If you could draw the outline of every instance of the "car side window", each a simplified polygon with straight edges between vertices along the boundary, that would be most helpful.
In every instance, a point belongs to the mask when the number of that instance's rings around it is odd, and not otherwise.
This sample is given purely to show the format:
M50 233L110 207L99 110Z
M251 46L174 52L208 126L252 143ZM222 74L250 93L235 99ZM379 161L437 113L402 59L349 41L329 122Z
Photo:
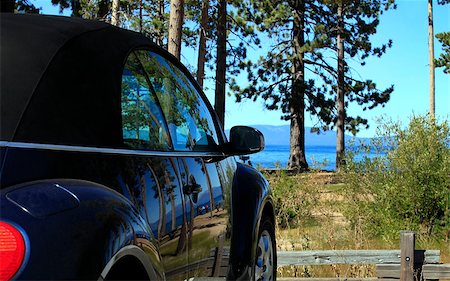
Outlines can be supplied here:
M123 140L125 147L132 149L153 150L160 150L164 151L171 150L171 142L169 137L167 125L164 120L164 116L154 92L151 88L149 81L138 59L134 53L131 53L127 60L123 71L122 80L121 99L122 121Z
M138 57L144 68L160 103L166 119L173 144L174 149L180 151L213 151L217 150L218 140L217 132L211 115L204 101L189 79L183 72L170 62L161 56L152 52L142 50L136 52Z

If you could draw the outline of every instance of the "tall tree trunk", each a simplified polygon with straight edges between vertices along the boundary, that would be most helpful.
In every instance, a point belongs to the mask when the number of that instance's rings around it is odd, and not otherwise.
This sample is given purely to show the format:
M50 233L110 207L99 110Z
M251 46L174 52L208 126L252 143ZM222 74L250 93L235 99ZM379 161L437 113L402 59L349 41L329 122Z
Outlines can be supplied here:
M226 46L227 32L226 28L227 20L227 0L219 0L218 5L218 19L217 30L218 34L217 41L217 61L216 74L215 97L215 105L214 103L215 110L222 125L224 128L225 106L225 99L226 77L226 61L227 53Z
M344 95L345 97L344 88L344 49L343 26L343 4L341 0L338 4L338 24L337 45L338 67L338 82L336 103L337 107L337 121L336 125L337 129L336 152L336 169L339 170L342 166L343 162L343 158L345 147L344 133L345 127L345 116L346 116L344 104Z
M176 224L176 210L175 199L175 195L172 187L171 193L170 191L169 197L171 205L172 215L171 227L171 231L175 231L177 225Z
M187 249L189 252L192 248L192 242L194 227L195 211L195 207L192 198L192 196L185 196L185 202L189 202L190 215L189 220L187 226L187 241L188 239ZM189 180L188 175L190 175L189 167L186 162L185 158L180 158L185 175L185 183L183 184L189 184Z
M184 195L184 204L182 204L183 219L180 234L180 239L179 237L176 253L176 255L180 254L182 251L187 250L186 247L186 243L188 227L188 222L186 206L187 205L187 201L191 201L188 195ZM187 175L187 170L185 165L183 164L184 168L182 171L182 169L180 161L177 161L178 165L176 164L174 159L172 158L171 157L170 161L175 172L178 178L181 179L183 186L188 180L186 173ZM181 169L177 170L177 165ZM183 171L184 169L184 173L183 175ZM183 197L183 195L180 196Z
M152 208L147 204L147 198L148 192L151 187L147 185L147 182L144 176L140 176L140 185L142 188L142 190L140 192L142 197L141 200L143 201L138 204L141 206L139 211L145 214L145 219L148 221L146 222L150 222L149 213L150 212L146 211L150 209L148 208Z
M160 200L159 205L159 215L160 217L158 223L158 237L159 239L163 237L165 235L166 231L166 219L167 221L166 212L166 204L165 206L166 199L164 194L164 190L158 190L160 191L159 195Z
M3 13L14 13L15 9L15 0L1 0L0 3L0 12Z
M435 77L434 54L434 41L433 18L433 7L432 0L428 0L428 35L429 57L429 61L430 83L430 91L429 95L430 109L430 114L433 119L435 116Z
M296 0L294 4L294 14L293 37L294 42L293 51L294 54L292 72L292 90L291 98L289 102L289 108L291 117L290 126L290 156L288 164L288 168L302 171L308 169L308 165L305 154L305 138L304 115L305 80L305 75L304 54L301 48L305 43L304 35L305 21L305 6L304 1Z
M184 208L183 214L183 219L182 226L180 232L180 237L178 241L176 252L176 256L177 255L183 252L186 248L187 229L188 225L187 221L186 212ZM184 207L185 209L185 206L183 206Z
M112 11L111 24L115 26L118 26L119 24L119 0L113 0L112 3Z
M209 8L209 0L202 0L202 5L201 24L200 31L199 52L198 56L197 79L198 82L201 88L203 88L203 84L205 72L204 67L205 67L206 53L206 42L208 30L208 24L209 16L208 12Z
M181 49L181 44L182 30L184 14L184 0L171 0L170 13L169 25L168 46L168 51L172 54L178 59L180 59Z

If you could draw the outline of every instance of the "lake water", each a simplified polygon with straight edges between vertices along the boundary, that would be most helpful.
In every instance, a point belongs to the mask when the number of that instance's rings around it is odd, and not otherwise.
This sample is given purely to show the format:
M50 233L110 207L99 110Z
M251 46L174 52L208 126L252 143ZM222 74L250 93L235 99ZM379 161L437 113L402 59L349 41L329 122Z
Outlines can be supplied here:
M272 168L280 167L281 168L286 168L289 157L289 146L283 145L269 145L261 152L250 155L250 160L255 167ZM310 168L326 170L334 170L335 166L336 150L335 146L306 146L306 156L308 164ZM372 152L364 155L370 158L382 155ZM362 159L363 154L360 154L353 158L357 161Z
M277 167L286 168L289 157L289 146L281 145L270 145L265 147L263 151L255 154L249 155L250 159L254 166L260 166L266 168L273 168ZM328 170L333 170L335 167L336 147L332 146L305 146L308 165L312 168L318 168Z

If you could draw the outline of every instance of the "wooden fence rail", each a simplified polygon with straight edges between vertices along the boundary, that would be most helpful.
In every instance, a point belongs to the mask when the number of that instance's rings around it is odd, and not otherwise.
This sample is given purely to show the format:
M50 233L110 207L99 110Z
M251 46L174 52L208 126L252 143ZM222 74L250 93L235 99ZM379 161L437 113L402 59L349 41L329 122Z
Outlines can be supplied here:
M401 258L401 250L324 250L322 251L278 251L277 256L279 266L292 265L318 265L341 264L377 264L396 263L400 264ZM439 263L440 255L440 250L418 250L415 254L415 260L424 263Z

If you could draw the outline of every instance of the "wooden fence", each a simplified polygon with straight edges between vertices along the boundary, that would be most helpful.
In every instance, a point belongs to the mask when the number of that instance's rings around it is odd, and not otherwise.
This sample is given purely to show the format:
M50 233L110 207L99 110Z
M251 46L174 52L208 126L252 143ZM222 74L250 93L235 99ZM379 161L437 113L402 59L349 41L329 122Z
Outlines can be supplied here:
M450 280L450 264L440 264L440 250L415 250L415 233L404 230L401 234L400 250L332 250L310 251L278 251L277 256L278 266L296 265L297 266L320 265L355 264L372 264L376 265L376 277L370 278L277 278L281 280L328 281L344 280L361 281L391 280L402 281L441 280L446 279ZM175 275L190 271L202 270L204 272L208 272L209 278L195 278L192 280L224 281L227 273L229 261L229 248L222 245L223 247L211 249L209 257L192 263L187 266L183 266L174 270L170 273Z
M415 236L414 232L402 231L401 235L400 250L340 250L335 251L331 250L319 251L279 251L277 255L278 261L278 266L289 265L320 265L343 264L376 264L377 279L390 280L412 281L415 280L429 280L450 279L450 264L440 264L440 251L436 250L415 250ZM345 278L340 279L345 281Z

